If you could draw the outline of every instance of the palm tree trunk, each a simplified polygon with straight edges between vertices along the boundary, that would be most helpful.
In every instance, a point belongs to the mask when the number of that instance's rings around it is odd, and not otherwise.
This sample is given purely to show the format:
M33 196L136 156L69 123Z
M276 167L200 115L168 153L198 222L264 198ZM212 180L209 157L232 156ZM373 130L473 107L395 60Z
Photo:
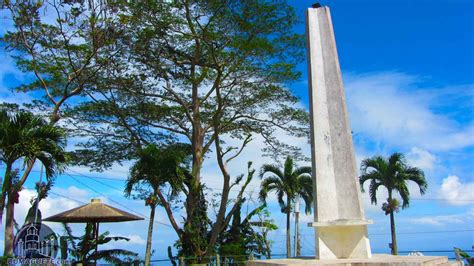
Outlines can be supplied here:
M392 255L397 255L398 253L397 249L396 234L395 224L394 217L393 208L390 212L390 219L391 233L392 243L391 241L392 246L391 251L392 251ZM392 191L390 190L388 190L388 203L392 202Z
M295 240L294 245L295 249L294 252L296 257L300 256L300 248L299 241L300 243L299 234L299 212L296 212L295 210L295 234L294 238Z
M5 204L8 191L10 189L11 179L10 174L11 176L11 171L12 165L11 163L7 163L3 181L3 185L0 191L1 195L0 196L0 224L1 224L3 216L3 212L5 208Z
M393 209L390 213L390 220L391 228L392 246L392 254L394 255L398 255L397 243L396 236L395 223Z
M0 225L2 224L3 212L5 207L6 193L2 193L0 189L0 195L1 193L0 198Z
M152 240L153 226L154 222L155 210L156 206L152 205L151 206L151 207L149 223L148 231L146 248L145 259L145 266L149 266L150 264L151 250Z
M291 244L290 227L290 209L288 205L287 214L287 222L286 235L286 239L287 257L289 258L291 255Z
M13 196L14 192L13 191L8 193L8 199L6 209L6 221L5 226L4 247L4 256L7 257L12 257L13 255L13 249L14 231L13 233L14 227L14 201Z

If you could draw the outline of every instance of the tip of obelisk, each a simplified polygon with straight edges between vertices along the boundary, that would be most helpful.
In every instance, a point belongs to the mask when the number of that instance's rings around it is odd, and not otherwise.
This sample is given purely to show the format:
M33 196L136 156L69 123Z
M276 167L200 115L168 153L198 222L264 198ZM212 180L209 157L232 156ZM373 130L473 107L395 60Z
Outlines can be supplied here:
M313 3L311 7L314 8L320 8L321 6L321 4L319 3L314 3L314 5Z

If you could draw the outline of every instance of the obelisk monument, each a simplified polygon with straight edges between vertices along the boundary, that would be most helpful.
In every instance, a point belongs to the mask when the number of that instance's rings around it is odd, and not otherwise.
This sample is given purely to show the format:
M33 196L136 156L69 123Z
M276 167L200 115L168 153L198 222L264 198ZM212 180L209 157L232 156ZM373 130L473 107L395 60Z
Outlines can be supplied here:
M362 203L352 139L342 80L331 17L329 8L315 5L307 10L307 26L309 86L311 123L312 160L314 191L315 195L314 208L314 222L309 225L315 227L316 237L316 257L321 260L328 259L353 258L371 258L371 250L367 232L367 224L371 223L365 217Z

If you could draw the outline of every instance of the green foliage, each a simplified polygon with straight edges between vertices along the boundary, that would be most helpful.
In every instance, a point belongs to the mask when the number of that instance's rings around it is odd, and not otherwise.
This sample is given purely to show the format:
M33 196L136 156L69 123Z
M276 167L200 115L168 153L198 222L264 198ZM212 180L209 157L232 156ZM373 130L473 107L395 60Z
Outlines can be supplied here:
M313 199L311 167L303 167L295 168L295 164L292 158L288 156L285 161L283 170L276 165L264 164L259 175L263 178L266 173L270 174L270 176L264 178L261 184L261 188L259 196L262 201L265 202L269 192L275 192L282 211L283 213L287 213L291 212L292 204L295 199L299 196L304 200L306 213L310 213ZM285 195L287 199L286 204L284 199Z
M93 223L87 223L85 230L84 235L79 237L72 235L71 230L66 223L64 225L66 236L61 237L63 245L60 250L66 249L66 246L69 253L72 257L72 263L74 264L81 263L89 265L94 263L97 260L103 260L106 262L116 264L123 263L129 259L137 256L139 254L123 249L114 249L102 250L99 248L97 252L95 251L96 245L100 246L113 241L129 241L128 238L119 236L113 237L109 236L109 232L106 232L99 235L97 241L95 237L95 229Z
M421 169L407 165L403 154L399 153L393 153L388 159L381 156L376 156L363 160L360 167L361 173L359 180L362 192L364 192L364 183L370 181L369 192L372 204L377 205L377 192L380 187L385 187L388 192L387 202L382 205L382 209L386 215L390 215L392 243L392 254L397 256L397 246L395 228L394 213L398 212L400 204L393 194L398 192L402 200L402 209L409 207L410 195L407 183L411 181L417 184L421 195L426 192L428 185L423 172Z
M259 195L260 201L265 202L269 192L276 192L278 201L281 208L281 212L286 213L286 249L287 257L290 257L291 249L290 214L295 200L299 200L299 196L304 200L306 213L310 213L313 199L313 193L311 171L312 171L311 167L302 167L296 168L295 164L292 157L288 156L284 163L283 169L279 169L277 165L266 164L261 167L260 177L263 178ZM264 177L267 173L271 175L264 178ZM284 197L286 197L286 204L284 198Z
M178 256L203 256L208 246L209 240L209 232L211 221L208 217L208 204L204 194L203 189L199 188L200 193L198 195L196 203L195 201L196 206L193 210L192 216L195 218L190 221L184 226L182 235L179 243L175 245L179 250Z
M23 71L35 74L36 79L32 83L19 87L20 91L40 91L44 97L35 102L34 106L51 112L51 123L57 122L60 117L67 117L76 134L87 138L73 158L76 163L102 170L116 163L145 158L141 152L154 146L159 149L175 142L190 143L192 160L189 172L170 177L165 183L179 188L185 195L186 216L182 220L183 227L176 230L182 241L183 253L199 256L213 252L217 237L228 224L234 211L228 211L231 174L225 165L238 156L258 134L265 140L267 154L275 157L290 153L296 158L302 157L297 148L283 142L275 136L277 132L284 131L291 135L303 137L308 133L308 113L302 108L295 107L299 101L284 84L297 80L300 75L295 66L304 58L304 37L291 31L297 20L293 8L285 1L234 1L113 1L104 7L96 6L94 1L86 3L71 3L67 1L7 2L15 21L15 31L6 34L4 40L17 55L14 59ZM211 222L207 215L207 201L201 183L201 169L211 150L215 152L225 186L222 195L216 221ZM56 20L48 22L42 12L47 7L53 13L57 13ZM153 172L148 171L147 175L152 176L162 170L151 164ZM233 205L243 201L243 193L239 193ZM68 100L75 95L76 101Z
M266 237L268 231L276 230L277 227L272 220L267 219L254 221L255 216L262 216L268 218L268 212L265 204L258 207L249 213L247 215L242 221L241 216L241 209L242 203L240 203L238 209L233 216L232 222L227 230L221 236L219 249L218 251L221 256L249 255L252 254L258 257L271 253L270 246ZM264 228L262 232L255 228Z
M39 160L45 167L46 178L52 178L57 172L62 170L67 159L65 150L66 142L66 136L65 131L57 127L49 125L39 116L36 116L31 113L23 111L11 114L4 110L0 110L0 160L8 164L12 163L23 158L25 164L31 160Z
M267 152L275 156L285 150L297 154L297 149L280 142L273 134L279 128L291 134L302 136L308 131L308 116L306 111L294 107L298 100L283 84L297 79L299 75L294 66L303 59L304 38L290 31L297 19L293 9L284 1L273 2L267 1L219 1L215 2L181 1L158 3L154 1L144 1L139 3L123 3L118 6L116 26L120 28L123 36L118 46L123 47L123 60L116 60L107 73L96 80L96 93L94 100L82 103L79 108L68 113L80 120L88 121L90 126L86 131L98 137L84 143L84 148L95 152L96 157L90 156L81 162L102 168L110 165L107 161L130 160L133 146L162 143L164 135L180 137L193 142L193 127L205 141L202 145L203 154L207 153L216 140L214 134L225 135L240 141L252 134L262 135L268 144Z
M6 195L12 189L19 191L25 180L17 180L17 182L13 182L11 172L11 166L18 160L22 159L25 165L31 166L36 160L40 161L45 168L46 178L50 179L54 177L58 171L62 171L67 161L67 156L65 151L66 141L66 136L64 130L54 126L49 125L40 117L28 112L21 111L10 113L6 110L0 110L0 160L5 163L7 167L5 175L2 185L2 195Z
M460 256L464 259L470 259L471 257L467 252L460 250L459 255L460 253Z
M24 224L35 223L36 223L42 220L42 215L40 210L38 207L39 203L41 200L46 198L48 194L47 194L53 185L53 180L49 179L45 184L45 182L41 183L37 182L35 185L35 189L37 193L37 196L32 198L30 201L31 205L32 205L29 209L27 215L26 215Z
M402 199L402 208L405 208L409 206L410 194L408 189L407 182L411 181L415 183L419 186L419 190L422 195L426 192L428 185L423 172L421 169L415 167L411 167L406 164L403 154L399 153L394 153L387 159L380 156L376 156L363 160L361 164L361 175L359 178L362 192L364 192L363 184L367 181L370 181L369 192L372 204L377 204L377 198L376 194L379 187L384 187L388 190L389 196L389 201L392 200L392 193L397 191Z
M63 170L68 160L67 154L65 150L66 144L66 136L65 131L55 126L47 124L40 116L36 116L29 112L21 110L0 109L0 160L6 164L6 168L2 186L0 201L0 220L1 220L5 201L8 194L17 195L26 180L31 169L35 161L39 161L44 167L48 182L52 182L55 175ZM23 160L26 170L21 177L14 178L12 164L19 160ZM10 199L16 201L19 199ZM41 196L45 196L44 192Z
M111 44L116 40L117 34L111 26L101 6L96 6L84 3L78 5L76 1L31 1L19 0L4 2L3 7L9 11L14 23L14 28L6 33L1 39L6 45L6 49L10 51L19 69L26 73L33 73L35 78L28 83L20 85L17 90L23 92L34 91L43 97L35 100L33 106L49 113L51 122L56 123L60 118L60 110L72 96L84 95L84 90L91 88L95 78L115 55L110 49Z
M174 257L173 258L172 251L172 247L170 246L168 246L167 251L168 257L173 266L177 266L177 264Z
M153 223L155 208L158 205L165 207L168 212L171 212L171 208L168 202L176 199L181 192L187 193L186 183L189 187L189 168L190 149L189 145L177 143L161 147L152 144L143 149L138 152L138 159L131 168L130 172L130 176L127 180L125 187L125 196L130 197L137 198L145 200L145 205L151 207L150 223ZM145 258L146 264L149 260L151 255L151 246L147 245L147 249L145 253ZM152 231L150 227L147 238L147 242L151 243ZM163 191L167 187L171 189L166 195Z
M168 185L172 188L172 195L177 196L179 192L185 190L184 184L185 184L186 175L189 175L188 169L189 161L190 149L189 145L183 144L174 144L163 147L158 147L152 144L139 152L139 158L132 167L125 188L125 195L130 197L135 187L139 192L138 197L145 198L156 194L160 187ZM152 188L152 192L146 192L145 186Z

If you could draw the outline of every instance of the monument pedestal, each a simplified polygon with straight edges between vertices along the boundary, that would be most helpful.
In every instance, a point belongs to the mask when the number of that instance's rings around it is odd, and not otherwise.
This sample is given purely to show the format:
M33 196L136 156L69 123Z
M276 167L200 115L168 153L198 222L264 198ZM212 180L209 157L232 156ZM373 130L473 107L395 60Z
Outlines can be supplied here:
M447 257L437 256L396 256L385 254L374 254L371 258L361 259L340 259L320 260L310 257L306 257L291 259L280 259L248 261L247 266L283 266L281 265L290 266L329 266L327 265L336 266L410 266L462 266L461 262L455 261L448 261Z
M322 260L325 259L350 258L369 258L373 255L371 253L367 230L367 224L371 224L373 221L365 220L335 220L337 221L325 222L317 222L309 223L308 225L316 229L315 241L318 258Z

